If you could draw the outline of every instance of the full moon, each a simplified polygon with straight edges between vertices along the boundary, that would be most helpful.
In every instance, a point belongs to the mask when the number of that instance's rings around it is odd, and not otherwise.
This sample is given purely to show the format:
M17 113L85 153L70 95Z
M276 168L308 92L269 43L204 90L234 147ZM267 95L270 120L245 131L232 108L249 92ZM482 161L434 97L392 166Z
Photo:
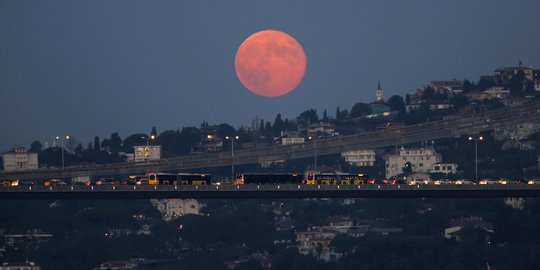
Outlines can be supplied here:
M274 97L284 95L296 88L302 80L306 69L306 57L302 46L291 36L284 32L273 30L265 30L256 33L247 38L238 49L235 60L235 65L236 73L241 83L250 91L258 95L269 97Z

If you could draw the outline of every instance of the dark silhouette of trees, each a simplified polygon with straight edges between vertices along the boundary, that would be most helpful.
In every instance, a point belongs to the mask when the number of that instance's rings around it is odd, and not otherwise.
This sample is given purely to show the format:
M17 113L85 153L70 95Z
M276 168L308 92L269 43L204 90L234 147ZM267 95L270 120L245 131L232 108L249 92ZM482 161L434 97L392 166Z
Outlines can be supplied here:
M369 114L369 107L364 103L356 103L352 108L349 117L353 118L357 118L362 116L363 115Z
M40 152L41 151L43 147L42 143L36 140L37 141L33 141L30 146L30 151L36 152Z
M405 103L402 96L397 95L393 95L393 96L389 98L387 102L389 107L391 111L397 111L401 113L405 113Z

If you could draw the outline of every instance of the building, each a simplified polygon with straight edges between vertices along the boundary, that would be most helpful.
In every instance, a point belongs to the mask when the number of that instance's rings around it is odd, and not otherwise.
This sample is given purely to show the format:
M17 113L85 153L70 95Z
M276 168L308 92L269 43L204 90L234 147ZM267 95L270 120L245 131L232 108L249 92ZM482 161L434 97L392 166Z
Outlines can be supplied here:
M199 152L211 152L222 151L223 149L224 144L223 139L218 136L215 134L207 134L202 136L201 140L195 145L194 150L194 151Z
M187 200L179 199L152 199L151 201L154 206L160 211L164 220L168 221L173 219L177 217L191 214L196 215L200 214L200 211L205 205L193 199L185 199Z
M534 78L534 73L533 69L521 66L521 64L517 67L503 67L496 70L495 69L496 75L496 76L501 80L503 84L505 84L512 80L512 79L517 73L521 71L524 73L526 81L527 80L533 80Z
M137 262L133 260L129 260L127 261L108 261L103 263L99 266L94 268L94 270L117 270L132 269L136 269L138 266L138 262Z
M23 233L12 233L4 235L4 241L7 247L12 247L16 249L20 247L37 248L43 243L48 242L53 236L52 234L44 232L38 229L32 229L34 230L29 230Z
M134 161L136 162L140 162L152 160L157 160L161 159L161 146L159 145L145 145L141 146L134 146Z
M319 137L328 137L335 136L339 135L339 133L335 131L335 127L333 124L326 122L321 121L316 123L310 124L307 127L307 136L312 138Z
M484 221L482 217L472 216L470 217L463 217L456 220L450 221L449 227L444 229L444 237L448 239L453 239L457 241L461 241L461 232L464 228L469 227L483 230L489 233L493 233L493 223L486 221Z
M430 172L430 173L434 173L451 174L456 174L458 165L454 163L434 163Z
M492 87L484 91L483 92L483 99L503 99L508 97L509 95L510 97L510 90L505 88L501 86L496 86L498 87Z
M1 266L0 264L0 270L41 270L41 267L37 265L33 262L30 262L26 261L28 262L17 263L13 263L3 262Z
M502 128L498 128L494 130L495 140L499 141L509 139L518 140L518 141L526 139L531 135L537 132L540 132L540 123L528 122L530 123L523 123L513 126L507 126Z
M363 149L365 150L359 150L344 152L341 155L344 160L352 165L357 166L374 166L376 159L376 155L375 150L367 149Z
M440 154L436 153L433 147L423 148L409 148L407 149L402 147L397 154L391 154L384 157L386 164L386 177L389 178L397 175L405 171L409 170L412 172L422 172L427 173L431 171L434 164L442 162L442 158Z
M382 102L384 101L383 94L383 90L382 90L380 85L380 81L379 80L378 85L376 91L375 90L376 96L376 102Z
M338 235L338 232L333 231L321 228L314 228L313 230L309 230L304 232L295 232L298 251L304 255L311 255L320 260L327 262L336 261L343 256L343 254L335 251L331 244L332 240Z
M434 90L438 92L438 93L445 94L452 93L450 94L462 93L463 89L464 81L460 80L454 80L456 79L452 80L432 81L431 82L431 86Z
M305 142L305 138L301 137L282 137L281 140L281 144L284 145L297 144L301 144Z
M9 171L23 171L27 170L38 169L38 153L30 151L28 151L25 147L21 146L15 145L11 151L5 152L3 154L3 161L4 171L8 172Z

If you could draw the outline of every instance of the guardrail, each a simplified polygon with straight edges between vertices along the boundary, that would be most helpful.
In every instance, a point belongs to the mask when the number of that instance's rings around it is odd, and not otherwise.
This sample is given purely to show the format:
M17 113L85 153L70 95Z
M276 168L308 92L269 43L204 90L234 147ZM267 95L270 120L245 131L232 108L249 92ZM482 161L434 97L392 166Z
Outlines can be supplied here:
M540 197L540 185L509 184L504 185L380 185L299 185L283 184L285 185L225 185L191 186L186 185L176 186L161 186L143 185L139 186L119 185L84 186L80 185L66 186L34 186L0 187L0 199L129 199L152 198L280 198L331 198L396 197Z

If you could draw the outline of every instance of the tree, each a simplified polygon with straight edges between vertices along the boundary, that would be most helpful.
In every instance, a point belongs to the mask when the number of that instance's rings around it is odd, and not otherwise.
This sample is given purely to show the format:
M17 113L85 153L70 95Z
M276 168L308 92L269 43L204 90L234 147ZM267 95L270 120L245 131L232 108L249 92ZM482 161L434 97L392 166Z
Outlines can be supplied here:
M328 121L328 117L326 109L325 109L323 113L323 121Z
M390 97L387 102L389 106L391 111L397 111L401 113L405 113L405 104L403 99L404 98L398 95L393 95L395 96Z
M75 154L80 157L81 156L83 151L83 148L81 144L82 143L78 143L78 144L74 150Z
M281 114L278 113L275 119L273 126L273 130L274 136L279 136L281 132L285 129L285 124L283 120L281 118Z
M367 105L368 104L363 103L359 102L361 103L356 103L352 108L349 117L353 118L357 118L363 116L361 115L369 114L369 109Z
M157 138L158 134L157 135L157 131L155 127L156 126L152 127L152 129L150 134L150 138ZM207 122L206 124L206 128L208 126Z
M101 146L100 141L98 136L95 136L94 141L93 148L94 146L94 151L101 151Z
M336 120L341 120L340 118L340 114L341 116L339 105L336 110Z
M40 141L35 140L37 141L33 141L30 146L30 151L36 152L40 152L41 151L43 146Z
M136 133L125 138L123 142L123 151L127 153L133 153L134 151L134 146L141 145L145 145L146 141L147 135L143 133Z
M412 164L410 162L406 162L408 163L405 163L405 165L402 169L403 172L406 173L412 173L413 169L412 171Z
M521 70L515 74L507 85L507 86L510 90L511 95L514 96L522 96L523 94L523 90L524 86L525 76L524 72Z
M465 80L464 79L463 86L463 92L466 93L471 91L475 89L476 88L475 84L470 82L471 81Z
M117 153L122 151L122 140L118 133L116 132L112 134L111 135L110 142L110 146L111 150L113 153Z
M297 121L298 125L306 126L309 124L318 122L319 118L316 110L314 109L310 109L303 112L297 117Z

